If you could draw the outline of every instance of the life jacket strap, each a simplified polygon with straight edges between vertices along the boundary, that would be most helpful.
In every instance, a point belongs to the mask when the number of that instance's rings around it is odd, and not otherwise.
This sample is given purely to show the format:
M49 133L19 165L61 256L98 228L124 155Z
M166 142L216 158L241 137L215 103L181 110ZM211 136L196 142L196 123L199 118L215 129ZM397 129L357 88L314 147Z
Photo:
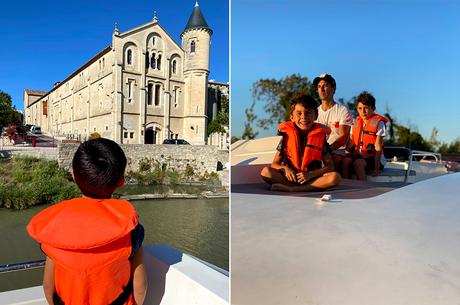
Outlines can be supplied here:
M306 144L305 147L307 147L318 150L322 150L322 148L314 145L308 144Z
M365 130L363 130L363 134L367 134L372 136L376 136L376 132L369 131Z

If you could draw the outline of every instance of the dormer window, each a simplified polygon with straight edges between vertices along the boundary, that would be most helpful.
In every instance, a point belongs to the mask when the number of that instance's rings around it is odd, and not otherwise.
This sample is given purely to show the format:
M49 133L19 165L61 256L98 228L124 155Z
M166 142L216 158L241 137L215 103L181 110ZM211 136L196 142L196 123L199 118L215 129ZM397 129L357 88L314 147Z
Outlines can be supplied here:
M128 49L127 54L127 63L128 65L132 65L132 50L130 49Z
M191 53L195 53L196 46L195 41L192 41L191 44L190 51Z

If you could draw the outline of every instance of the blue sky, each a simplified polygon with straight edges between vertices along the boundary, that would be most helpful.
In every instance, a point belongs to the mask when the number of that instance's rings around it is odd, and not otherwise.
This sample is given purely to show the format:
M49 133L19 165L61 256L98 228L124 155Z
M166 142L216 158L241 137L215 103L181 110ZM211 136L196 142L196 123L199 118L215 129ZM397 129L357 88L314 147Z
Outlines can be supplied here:
M440 130L438 138L446 143L460 137L460 38L460 1L397 0L312 1L290 0L283 1L265 0L232 0L232 46L231 63L232 135L241 136L245 119L244 110L252 101L250 90L254 82L262 78L282 78L297 72L311 79L322 73L330 73L337 81L336 99L342 97L347 100L365 90L372 92L377 99L377 112L384 113L388 108L397 121L407 126L416 127L423 137L429 138L433 126ZM269 130L261 132L259 136L275 135L276 126ZM261 107L256 107L257 114L262 117Z
M151 21L155 10L161 26L180 44L180 35L184 29L195 4L195 0L161 0L149 1L133 0L127 1L77 0L63 1L51 0L35 1L28 0L24 1L1 1L0 8L2 15L0 33L2 44L0 51L0 89L11 95L15 106L19 109L23 109L23 89L50 90L55 82L63 80L100 51L111 44L114 23L118 22L119 30L123 32ZM199 3L205 19L214 32L211 38L211 68L210 79L227 83L229 79L229 9L228 0L200 0Z

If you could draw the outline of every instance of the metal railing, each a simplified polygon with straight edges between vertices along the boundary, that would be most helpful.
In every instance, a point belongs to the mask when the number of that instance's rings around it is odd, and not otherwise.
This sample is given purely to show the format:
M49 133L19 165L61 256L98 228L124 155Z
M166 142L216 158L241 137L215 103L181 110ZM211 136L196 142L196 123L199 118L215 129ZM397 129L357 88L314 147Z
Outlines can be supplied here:
M17 271L21 271L29 269L42 268L45 264L45 260L37 260L33 261L17 263L10 264L0 265L0 274L3 273L13 272Z

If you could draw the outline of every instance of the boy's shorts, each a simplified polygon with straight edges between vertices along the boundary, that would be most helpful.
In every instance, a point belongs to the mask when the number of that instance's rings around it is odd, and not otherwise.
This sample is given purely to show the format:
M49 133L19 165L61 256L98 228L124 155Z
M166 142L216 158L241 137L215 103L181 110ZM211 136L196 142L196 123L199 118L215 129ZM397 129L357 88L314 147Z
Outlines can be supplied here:
M353 162L357 160L358 159L364 159L366 162L366 171L368 174L372 172L375 168L375 162L374 157L364 157L357 155L359 156L356 156L352 157ZM379 167L380 171L382 171L384 167L382 163L380 161L379 163Z
M345 149L332 149L331 152L333 155L336 155L344 157L345 155Z

